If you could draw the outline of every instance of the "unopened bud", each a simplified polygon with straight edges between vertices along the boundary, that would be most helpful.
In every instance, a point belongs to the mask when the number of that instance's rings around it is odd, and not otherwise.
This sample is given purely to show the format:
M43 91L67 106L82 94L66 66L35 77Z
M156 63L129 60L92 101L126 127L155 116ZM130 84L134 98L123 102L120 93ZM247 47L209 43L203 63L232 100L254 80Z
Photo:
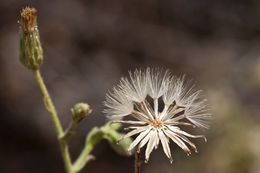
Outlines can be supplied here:
M74 107L72 110L71 108L73 121L77 122L77 123L81 122L84 118L92 112L92 110L88 104L84 103L77 103Z
M20 36L20 59L23 65L32 70L37 70L39 67L42 61L43 57L43 51L41 45L39 33L39 31L37 27L37 10L34 8L32 8L27 7L22 10L21 14L21 18L20 25L21 23Z
M128 149L131 143L133 142L131 138L125 138L124 140L118 141L126 134L120 133L117 131L121 126L121 124L119 123L115 124L111 124L109 121L106 125L101 128L104 134L104 138L108 140L111 146L118 154L126 156L130 156L132 154Z

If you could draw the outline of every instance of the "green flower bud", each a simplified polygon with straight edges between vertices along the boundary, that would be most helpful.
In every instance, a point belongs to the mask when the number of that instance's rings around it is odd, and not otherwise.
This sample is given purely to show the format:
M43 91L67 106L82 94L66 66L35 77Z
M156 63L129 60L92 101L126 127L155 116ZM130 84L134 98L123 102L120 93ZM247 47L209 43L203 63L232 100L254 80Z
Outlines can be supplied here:
M126 156L130 156L132 154L129 150L128 152L128 148L132 142L133 142L131 138L127 138L119 142L118 141L121 137L125 135L126 134L120 133L114 130L111 130L106 133L105 132L104 138L108 140L110 144L110 145L114 150L115 151L120 155Z
M77 122L77 123L81 122L84 118L92 112L92 110L88 104L84 103L77 103L74 107L72 110L71 108L73 121Z
M111 124L111 122L108 122L106 125L101 128L104 134L104 138L108 140L110 144L110 145L114 150L115 151L119 154L125 156L130 156L132 153L128 151L128 148L131 143L132 143L132 139L131 138L127 138L119 142L118 142L121 137L125 135L124 133L119 133L117 130L123 125L119 124L121 123Z
M21 18L20 25L21 23L20 36L20 60L24 66L31 70L37 70L39 67L42 61L43 57L43 51L41 45L39 31L37 27L37 12L35 8L31 8L27 7L22 10L21 14Z

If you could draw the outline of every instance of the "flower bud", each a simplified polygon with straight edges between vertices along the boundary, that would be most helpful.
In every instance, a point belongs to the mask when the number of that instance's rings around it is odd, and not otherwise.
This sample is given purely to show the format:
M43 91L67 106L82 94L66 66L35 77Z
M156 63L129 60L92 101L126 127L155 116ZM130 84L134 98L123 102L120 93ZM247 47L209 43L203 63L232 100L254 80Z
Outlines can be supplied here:
M73 121L77 122L77 123L81 122L84 118L92 112L92 110L88 104L84 103L77 103L74 107L72 110L71 108Z
M130 145L133 141L131 138L127 138L119 142L118 141L121 137L125 135L126 134L120 133L114 130L110 130L109 133L105 133L107 134L103 137L105 138L109 141L110 145L114 150L115 151L119 154L125 156L130 156L132 154L130 150L129 152L128 149Z
M21 25L20 30L20 60L24 66L31 70L37 70L39 67L42 61L43 57L43 51L41 45L39 33L39 31L37 27L37 10L34 8L32 8L27 7L22 10L21 14L21 18L20 25Z
M103 133L104 134L103 137L104 138L108 140L110 145L114 150L115 151L119 154L125 156L129 156L132 154L129 150L128 152L128 148L132 142L133 142L131 138L126 138L123 140L119 142L120 138L121 138L126 134L122 133L120 133L116 130L119 130L122 125L123 124L118 123L114 123L108 122L106 125L101 128L101 130Z

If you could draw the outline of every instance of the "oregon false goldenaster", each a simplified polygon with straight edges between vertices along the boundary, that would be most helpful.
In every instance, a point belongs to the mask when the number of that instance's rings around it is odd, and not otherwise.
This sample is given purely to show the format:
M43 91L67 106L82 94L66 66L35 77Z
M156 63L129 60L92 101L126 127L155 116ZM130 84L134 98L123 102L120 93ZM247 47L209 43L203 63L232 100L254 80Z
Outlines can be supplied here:
M138 134L134 141L130 145L128 149L129 151L138 145L137 152L139 152L142 147L147 144L145 155L145 162L148 162L150 154L154 148L157 149L160 141L166 155L172 164L172 159L169 144L170 139L185 151L188 156L191 152L186 143L197 152L196 146L187 138L204 138L206 142L205 136L201 135L192 135L180 129L180 126L189 126L203 128L208 128L207 123L211 114L208 111L206 100L201 98L201 90L195 90L194 86L186 85L184 82L184 77L180 78L173 76L167 71L164 72L158 69L152 69L148 68L144 71L140 70L135 70L133 73L129 71L130 78L121 78L120 83L113 88L112 92L109 92L106 97L105 105L107 108L103 111L111 118L121 118L129 115L135 118L137 121L129 120L117 120L113 122L129 124L129 129L132 130L119 140Z

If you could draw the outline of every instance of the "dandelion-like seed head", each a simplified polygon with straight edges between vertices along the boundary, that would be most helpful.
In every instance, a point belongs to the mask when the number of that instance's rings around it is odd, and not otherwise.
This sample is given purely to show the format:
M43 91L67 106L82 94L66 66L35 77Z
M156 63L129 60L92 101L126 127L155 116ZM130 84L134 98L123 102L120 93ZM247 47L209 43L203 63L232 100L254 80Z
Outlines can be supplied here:
M157 149L160 142L161 142L164 152L172 164L172 158L169 143L171 140L184 150L187 155L192 154L187 144L197 152L197 149L195 145L189 138L202 138L206 141L205 135L193 135L184 131L179 127L183 126L187 126L203 128L208 128L208 121L211 115L208 110L206 100L201 98L201 90L195 90L194 86L185 85L184 81L184 77L179 78L171 75L169 71L163 71L159 69L153 69L147 68L145 71L137 70L133 72L129 72L130 78L121 78L120 82L112 91L107 94L105 105L107 108L103 111L111 118L121 118L127 116L131 116L136 119L135 121L129 120L116 120L115 123L119 123L128 124L130 131L119 140L119 141L131 136L138 135L128 148L129 151L137 146L137 152L147 144L145 152L145 161L148 162L151 153L153 149Z

